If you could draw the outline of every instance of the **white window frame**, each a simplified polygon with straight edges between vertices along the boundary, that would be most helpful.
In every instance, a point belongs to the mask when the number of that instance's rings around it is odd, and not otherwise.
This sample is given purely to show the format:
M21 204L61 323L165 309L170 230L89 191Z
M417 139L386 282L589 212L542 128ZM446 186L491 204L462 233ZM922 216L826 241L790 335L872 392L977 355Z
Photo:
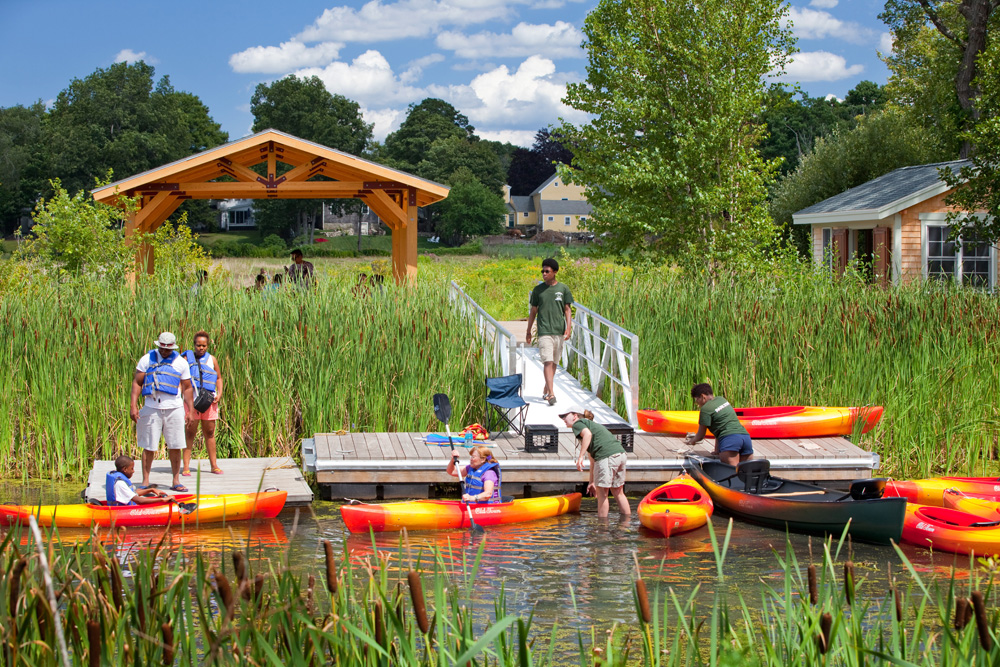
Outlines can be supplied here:
M547 222L553 222L554 220L554 216L547 216Z
M832 239L833 227L823 227L821 230L820 262L825 267L832 270L833 263L832 250Z
M947 228L947 212L942 212L920 214L921 232L921 266L922 274L925 280L930 279L929 268L929 262L930 228ZM987 284L983 287L991 292L995 289L997 273L997 249L995 245L990 245L988 257ZM955 272L954 277L956 284L963 285L964 250L958 250L955 255Z
M564 225L568 226L571 225L571 216L565 216L564 219Z

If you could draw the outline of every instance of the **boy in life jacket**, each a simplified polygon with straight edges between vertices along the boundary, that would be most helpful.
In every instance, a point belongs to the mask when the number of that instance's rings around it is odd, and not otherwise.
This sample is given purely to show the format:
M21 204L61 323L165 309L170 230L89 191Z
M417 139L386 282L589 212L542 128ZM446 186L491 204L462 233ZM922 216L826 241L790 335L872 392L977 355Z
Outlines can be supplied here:
M106 477L106 498L108 506L150 504L160 502L165 499L169 501L174 501L174 497L151 488L137 490L130 480L134 472L134 460L125 454L116 458L115 463L116 470L108 473Z
M475 446L470 451L470 464L464 469L465 487L463 491L462 501L476 503L501 503L500 482L500 471L499 464L486 446ZM456 461L460 455L459 450L453 450L447 469L447 474L457 477Z

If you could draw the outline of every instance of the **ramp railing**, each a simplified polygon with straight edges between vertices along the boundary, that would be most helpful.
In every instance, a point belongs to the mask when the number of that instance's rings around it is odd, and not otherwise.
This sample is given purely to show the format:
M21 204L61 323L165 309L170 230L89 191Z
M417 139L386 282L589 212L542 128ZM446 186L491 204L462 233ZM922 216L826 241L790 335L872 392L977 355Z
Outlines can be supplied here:
M514 335L484 310L453 281L450 282L449 298L460 310L465 315L473 319L485 342L484 349L484 363L486 374L490 374L489 361L494 362L504 376L517 372L517 341Z

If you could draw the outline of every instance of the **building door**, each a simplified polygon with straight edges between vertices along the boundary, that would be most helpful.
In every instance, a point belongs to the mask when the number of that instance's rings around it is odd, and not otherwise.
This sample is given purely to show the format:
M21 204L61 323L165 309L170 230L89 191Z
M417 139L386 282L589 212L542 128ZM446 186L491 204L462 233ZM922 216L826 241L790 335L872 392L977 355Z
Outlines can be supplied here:
M843 275L847 267L849 254L847 228L834 228L832 234L833 254L832 256L834 272L838 275Z
M876 227L872 234L874 250L873 270L875 282L882 287L889 287L891 280L892 253L890 228L885 227Z

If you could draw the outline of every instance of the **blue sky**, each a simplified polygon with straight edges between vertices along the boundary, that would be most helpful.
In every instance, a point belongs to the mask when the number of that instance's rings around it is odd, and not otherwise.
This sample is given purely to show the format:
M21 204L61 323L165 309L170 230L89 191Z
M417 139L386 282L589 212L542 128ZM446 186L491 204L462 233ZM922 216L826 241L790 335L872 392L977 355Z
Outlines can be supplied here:
M563 118L577 122L583 118L560 102L567 82L584 80L586 61L581 47L583 20L597 0L392 0L336 3L299 0L284 2L181 0L156 4L101 0L0 0L5 43L0 62L0 107L43 101L50 104L73 78L81 78L116 61L143 59L155 66L157 77L168 75L175 89L197 94L232 140L248 134L253 121L248 107L255 85L291 74L320 76L330 91L357 100L380 141L404 119L408 105L428 97L444 98L469 117L481 137L529 146L536 131ZM799 51L783 80L798 83L810 96L843 96L861 79L884 83L888 72L876 55L891 48L888 32L877 17L885 3L873 0L797 0L789 6Z

